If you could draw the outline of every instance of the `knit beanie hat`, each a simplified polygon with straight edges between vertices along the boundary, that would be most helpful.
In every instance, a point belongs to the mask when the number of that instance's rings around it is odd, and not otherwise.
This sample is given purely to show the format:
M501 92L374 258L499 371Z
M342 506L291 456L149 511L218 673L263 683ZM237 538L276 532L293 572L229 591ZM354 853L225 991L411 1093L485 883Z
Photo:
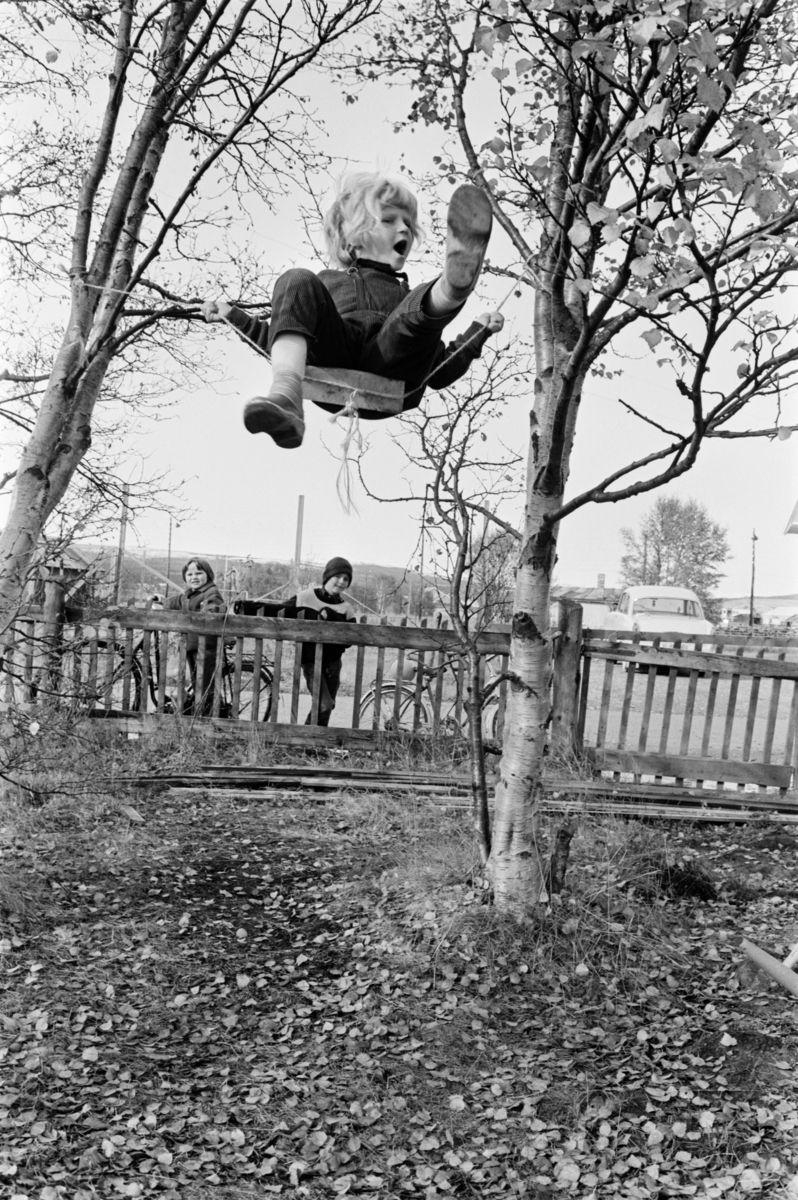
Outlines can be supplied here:
M209 582L213 582L215 578L215 573L209 562L203 558L195 556L189 559L184 566L182 570L182 577L185 582L188 567L194 562L198 568L206 573Z
M342 557L332 557L325 566L322 578L322 585L324 586L328 580L337 575L346 575L349 580L349 586L351 586L353 575L352 567L349 561Z

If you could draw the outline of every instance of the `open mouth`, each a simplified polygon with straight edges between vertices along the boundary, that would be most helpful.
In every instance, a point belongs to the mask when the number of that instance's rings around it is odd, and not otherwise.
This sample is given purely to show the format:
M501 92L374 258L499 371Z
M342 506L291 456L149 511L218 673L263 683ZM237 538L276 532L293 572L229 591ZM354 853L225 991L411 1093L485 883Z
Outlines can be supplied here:
M406 255L409 247L409 240L403 237L398 240L393 247L394 251L398 256L403 257Z

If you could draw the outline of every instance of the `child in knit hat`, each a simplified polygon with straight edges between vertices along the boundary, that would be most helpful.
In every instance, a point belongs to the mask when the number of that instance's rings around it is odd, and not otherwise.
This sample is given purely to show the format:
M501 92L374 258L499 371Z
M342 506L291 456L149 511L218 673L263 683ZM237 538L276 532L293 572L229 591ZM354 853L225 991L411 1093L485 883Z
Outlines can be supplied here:
M319 620L356 622L355 614L350 604L344 599L343 594L351 585L353 575L352 566L348 560L340 556L331 558L324 568L321 585L304 589L286 601L286 605L308 610L316 614ZM328 725L340 684L342 654L349 646L324 642L322 651L321 682L319 698L318 724L323 727ZM302 643L301 658L302 671L307 686L312 695L315 660L316 643ZM312 718L310 713L304 722L309 724Z

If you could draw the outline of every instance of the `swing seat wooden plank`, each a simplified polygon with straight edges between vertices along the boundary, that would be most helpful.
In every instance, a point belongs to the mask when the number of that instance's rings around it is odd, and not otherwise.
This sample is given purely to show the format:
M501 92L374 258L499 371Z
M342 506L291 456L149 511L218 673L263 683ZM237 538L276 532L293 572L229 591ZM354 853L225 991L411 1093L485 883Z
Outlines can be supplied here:
M394 415L402 411L404 395L404 383L367 372L345 369L307 367L303 387L304 398L314 402L345 407L353 395L356 408Z

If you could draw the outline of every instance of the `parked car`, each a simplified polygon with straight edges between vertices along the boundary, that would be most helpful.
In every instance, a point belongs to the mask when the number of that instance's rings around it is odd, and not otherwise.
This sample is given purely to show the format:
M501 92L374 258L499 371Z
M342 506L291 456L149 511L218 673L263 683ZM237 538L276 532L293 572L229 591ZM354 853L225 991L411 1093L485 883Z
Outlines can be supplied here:
M615 609L609 612L603 622L603 629L651 633L677 633L681 635L710 635L713 631L713 625L705 618L700 600L692 590L682 587L658 585L635 585L627 588L622 594Z

